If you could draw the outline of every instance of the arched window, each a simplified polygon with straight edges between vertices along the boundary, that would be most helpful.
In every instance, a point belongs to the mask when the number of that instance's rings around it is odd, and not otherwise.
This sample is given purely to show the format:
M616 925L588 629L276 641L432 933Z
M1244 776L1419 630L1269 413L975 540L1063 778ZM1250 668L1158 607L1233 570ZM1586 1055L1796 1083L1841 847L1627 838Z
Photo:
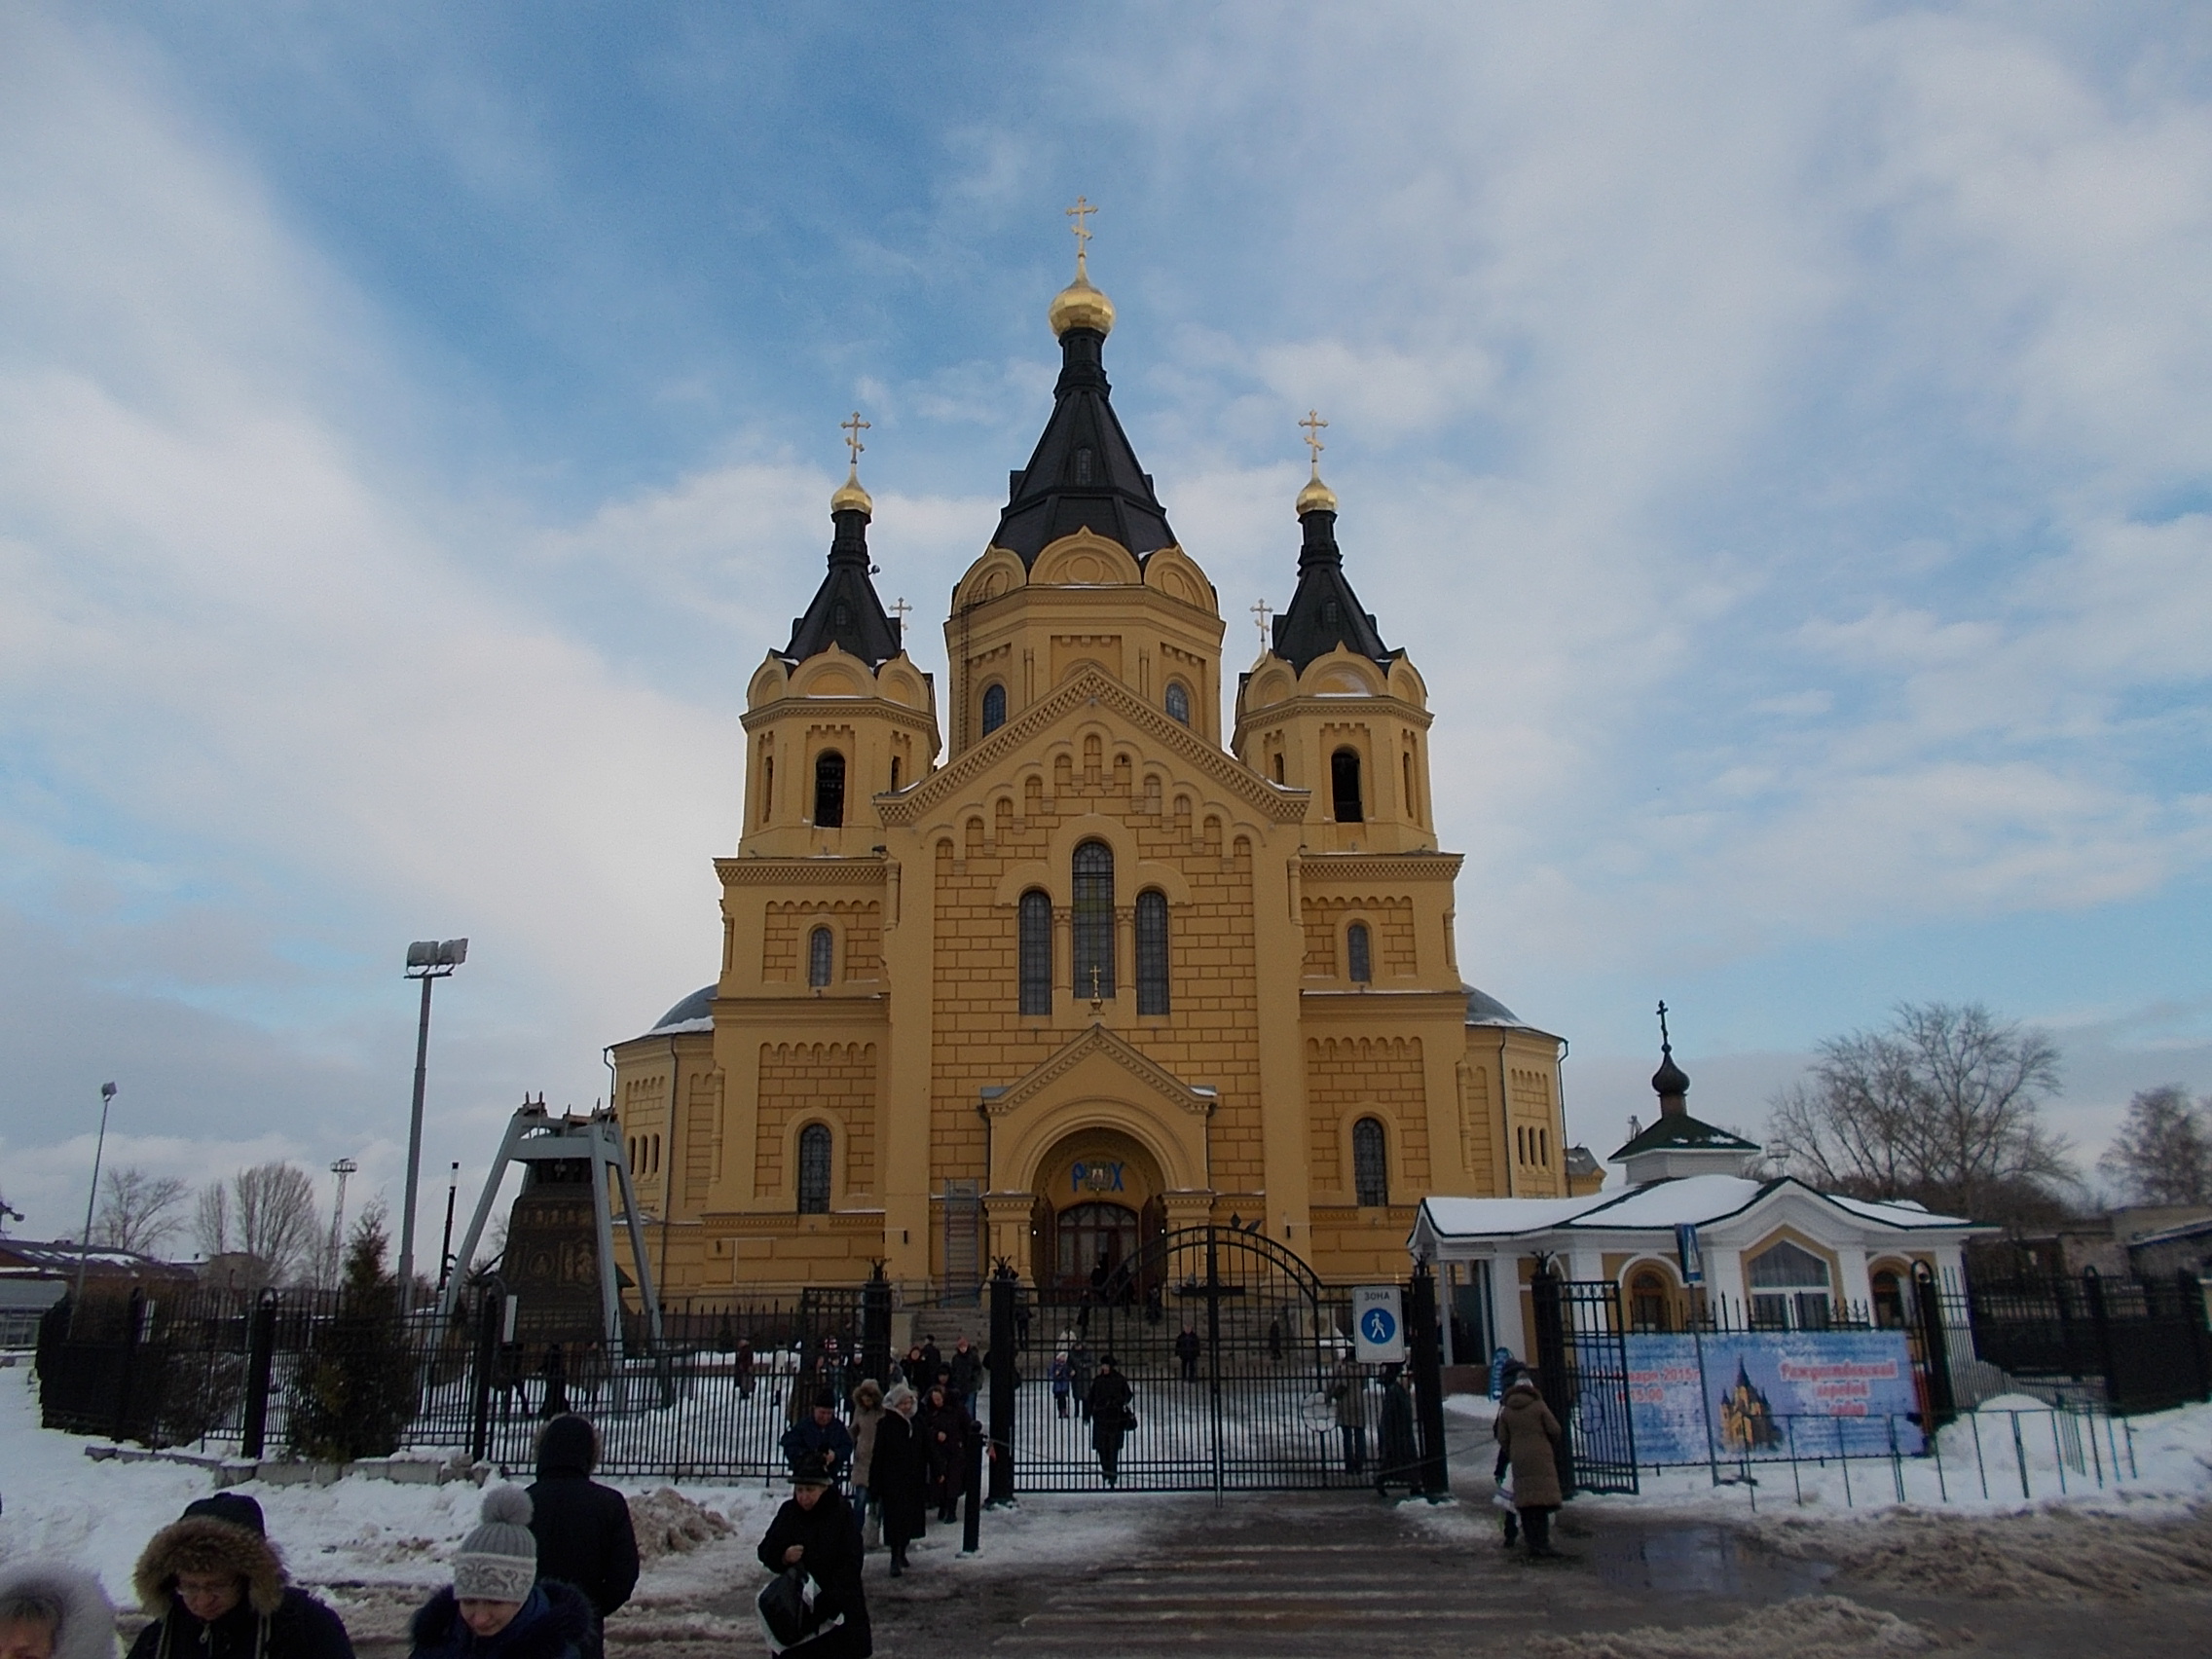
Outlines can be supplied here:
M1780 1240L1746 1263L1746 1275L1751 1295L1753 1327L1825 1329L1829 1323L1829 1268L1822 1258L1788 1240Z
M1348 977L1355 983L1369 983L1372 979L1370 931L1365 923L1354 921L1346 929L1346 953Z
M897 793L902 787L902 757L896 755L891 758L890 769L890 792Z
M799 1213L827 1214L830 1207L831 1164L831 1132L826 1124L814 1124L803 1128L798 1139L797 1208Z
M1138 1014L1167 1014L1170 1011L1170 983L1168 935L1168 907L1164 894L1151 888L1139 894L1135 911L1135 943Z
M833 940L831 930L826 926L817 926L810 932L808 951L808 984L817 988L828 986L831 981L833 951Z
M764 756L762 764L759 809L759 822L765 824L769 821L773 806L774 762L772 755Z
M1171 682L1166 688L1164 696L1164 708L1169 717L1182 723L1189 725L1191 717L1189 693L1179 682Z
M1022 894L1018 908L1018 1012L1023 1014L1050 1014L1051 1011L1051 909L1050 896L1038 889Z
M1114 854L1102 841L1090 840L1078 845L1073 856L1073 994L1080 999L1093 996L1110 997L1116 995Z
M987 736L1003 726L1006 720L1006 691L1004 685L994 682L986 687L982 695L981 714L982 733Z
M1279 786L1285 785L1285 762L1284 756L1278 752L1273 755L1273 782Z
M1331 775L1334 818L1341 823L1358 823L1364 820L1361 787L1361 768L1359 756L1352 749L1345 748L1335 752L1331 758Z
M819 828L830 829L843 827L846 766L844 756L837 751L824 751L816 761L813 822Z
M1632 1331L1650 1333L1665 1332L1671 1327L1667 1279L1658 1270L1647 1268L1636 1272L1629 1283L1629 1324Z
M1353 1168L1356 1203L1363 1207L1384 1206L1389 1202L1385 1131L1381 1122L1371 1116L1357 1120L1352 1128Z
M1903 1329L1907 1324L1905 1278L1896 1269L1879 1269L1871 1275L1872 1309L1875 1326L1880 1329Z

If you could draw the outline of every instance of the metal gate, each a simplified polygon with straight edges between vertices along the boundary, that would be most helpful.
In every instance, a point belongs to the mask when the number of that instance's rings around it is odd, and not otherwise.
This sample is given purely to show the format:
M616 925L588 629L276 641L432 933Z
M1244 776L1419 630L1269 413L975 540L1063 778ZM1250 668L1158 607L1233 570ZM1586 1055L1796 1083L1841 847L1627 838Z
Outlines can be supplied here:
M1613 1281L1567 1281L1541 1270L1530 1280L1536 1332L1536 1381L1546 1402L1567 1433L1560 1473L1563 1492L1635 1493L1639 1490L1620 1289Z
M1325 1288L1297 1255L1255 1232L1210 1225L1164 1232L1081 1292L1042 1290L1018 1341L1019 1383L1014 1398L1014 1468L1017 1491L1077 1492L1105 1489L1096 1437L1082 1403L1108 1353L1130 1383L1135 1423L1118 1448L1120 1490L1208 1491L1352 1488L1374 1484L1380 1471L1397 1483L1419 1478L1419 1470L1382 1469L1382 1433L1385 1413L1415 1442L1411 1393L1406 1384L1352 1361L1349 1293ZM1066 1361L1066 1392L1054 1387L1055 1359ZM1403 1411L1386 1396L1391 1387L1403 1393Z

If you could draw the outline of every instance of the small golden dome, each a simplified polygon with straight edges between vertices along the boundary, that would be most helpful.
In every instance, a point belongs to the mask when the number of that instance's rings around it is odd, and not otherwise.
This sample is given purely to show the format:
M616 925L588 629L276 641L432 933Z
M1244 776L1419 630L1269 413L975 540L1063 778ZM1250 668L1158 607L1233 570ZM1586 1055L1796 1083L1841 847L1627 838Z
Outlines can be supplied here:
M1301 518L1313 511L1337 512L1339 503L1335 492L1320 479L1316 468L1309 483L1303 488L1296 499L1296 513Z
M848 479L832 495L830 508L832 515L849 510L857 510L872 517L872 498L857 479L857 466L849 470Z
M1049 324L1057 339L1073 328L1088 328L1103 335L1110 333L1115 317L1114 307L1109 298L1089 281L1083 259L1079 256L1078 269L1074 281L1054 297L1049 312Z

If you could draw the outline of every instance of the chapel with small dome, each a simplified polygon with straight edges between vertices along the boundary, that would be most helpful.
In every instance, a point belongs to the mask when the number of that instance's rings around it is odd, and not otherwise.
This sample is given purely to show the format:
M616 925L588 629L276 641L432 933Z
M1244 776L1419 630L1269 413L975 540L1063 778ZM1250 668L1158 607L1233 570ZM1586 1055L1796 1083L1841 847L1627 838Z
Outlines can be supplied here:
M853 467L830 502L833 533L822 585L747 687L744 820L733 855L720 857L720 975L641 1035L612 1044L615 1103L667 1301L707 1303L740 1285L855 1284L876 1264L909 1292L961 1292L1002 1259L1035 1284L1078 1286L1164 1230L1209 1220L1265 1230L1335 1283L1401 1276L1416 1210L1425 1196L1567 1197L1596 1183L1587 1158L1570 1173L1559 1077L1565 1043L1464 982L1454 932L1458 856L1438 846L1429 787L1430 708L1421 677L1353 592L1339 539L1340 501L1319 475L1321 420L1308 416L1312 476L1296 498L1296 585L1224 710L1224 621L1213 583L1178 536L1114 409L1103 357L1115 308L1089 277L1079 202L1077 274L1047 313L1062 357L1050 417L986 546L954 586L944 626L949 684L919 670L873 582L858 415L846 424Z

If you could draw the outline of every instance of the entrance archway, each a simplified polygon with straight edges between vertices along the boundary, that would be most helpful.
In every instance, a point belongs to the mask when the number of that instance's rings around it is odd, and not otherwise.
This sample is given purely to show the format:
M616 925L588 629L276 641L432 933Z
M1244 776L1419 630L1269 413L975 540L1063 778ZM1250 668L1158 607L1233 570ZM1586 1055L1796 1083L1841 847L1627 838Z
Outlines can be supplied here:
M1137 1140L1120 1130L1097 1126L1067 1133L1040 1161L1035 1178L1030 1276L1041 1288L1079 1293L1090 1287L1094 1276L1113 1276L1163 1227L1162 1183L1156 1160Z

